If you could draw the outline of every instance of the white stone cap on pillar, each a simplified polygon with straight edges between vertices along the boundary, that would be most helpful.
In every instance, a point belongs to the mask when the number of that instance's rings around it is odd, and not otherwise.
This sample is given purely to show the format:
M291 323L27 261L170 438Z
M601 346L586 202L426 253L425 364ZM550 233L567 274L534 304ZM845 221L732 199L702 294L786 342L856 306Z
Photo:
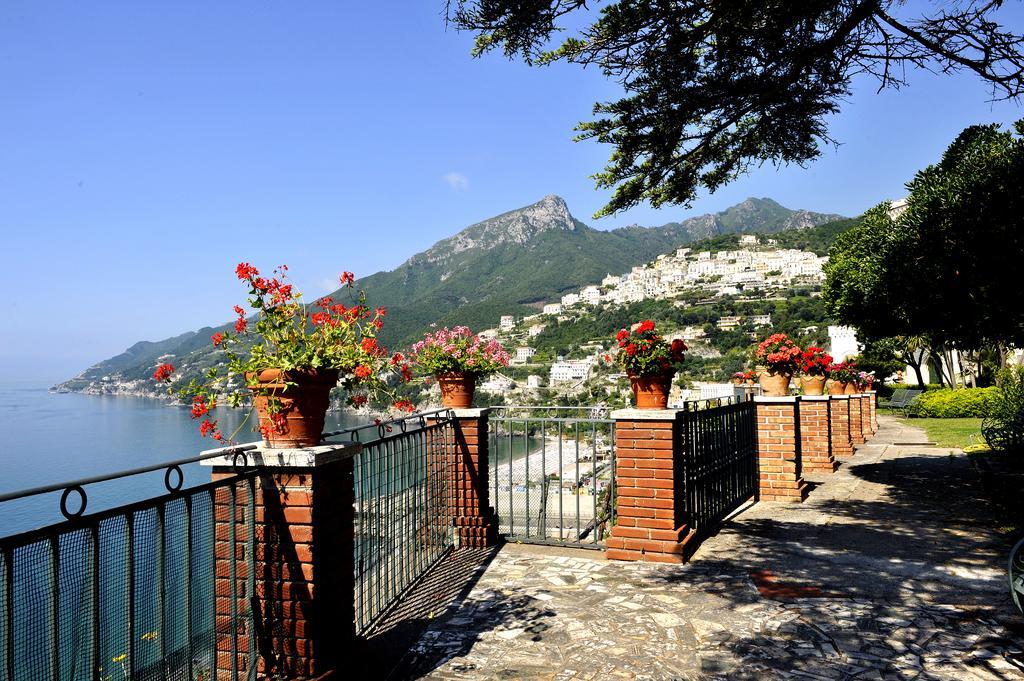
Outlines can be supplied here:
M339 442L303 448L289 449L271 448L261 441L255 448L244 451L231 447L207 450L200 453L204 456L222 453L222 456L216 456L199 462L204 466L227 467L240 467L255 466L275 468L314 468L353 457L361 451L363 444L356 442Z
M850 395L844 394L840 395L829 395L828 397L831 399L849 399Z
M828 401L829 397L828 395L801 395L799 397L801 401Z
M876 394L876 391L874 390L867 390L860 393L863 394L868 395L872 395Z
M753 400L757 403L778 404L791 404L796 402L799 396L754 396Z
M482 408L458 408L450 409L455 418L479 418L489 414L492 408L486 407ZM444 413L432 415L436 417L440 416Z
M611 411L610 418L614 420L635 421L651 420L652 421L671 421L676 419L683 410L677 409L646 409L626 408Z

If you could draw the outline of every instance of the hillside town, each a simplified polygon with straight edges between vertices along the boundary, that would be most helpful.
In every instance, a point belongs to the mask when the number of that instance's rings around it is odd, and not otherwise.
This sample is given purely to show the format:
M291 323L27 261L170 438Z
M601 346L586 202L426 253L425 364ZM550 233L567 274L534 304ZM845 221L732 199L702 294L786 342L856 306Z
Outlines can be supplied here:
M515 392L525 397L538 395L542 391L572 395L593 378L607 348L599 343L593 344L584 357L556 357L549 363L535 362L536 349L529 344L543 332L551 320L566 321L591 311L598 305L623 305L650 300L662 300L685 306L675 299L687 293L698 292L710 298L741 295L760 300L798 286L818 288L824 280L823 267L828 258L808 251L777 248L776 240L746 233L739 238L739 249L716 251L681 248L622 274L608 274L600 283L585 286L543 306L540 313L519 318L513 315L501 315L498 327L481 331L481 338L500 338L513 352L512 366L536 371L520 381L498 372L477 386L482 392L504 398ZM676 386L672 397L677 400L714 398L733 395L732 383L695 381L688 389ZM668 340L681 339L689 345L693 354L700 356L717 356L717 351L706 343L707 332L702 326L688 325L667 334ZM771 327L771 314L723 315L714 324L721 331L736 331L747 325L756 328ZM852 330L841 327L829 327L829 333L848 355L856 353L856 342L849 339ZM620 390L625 375L614 373L603 375L609 396Z

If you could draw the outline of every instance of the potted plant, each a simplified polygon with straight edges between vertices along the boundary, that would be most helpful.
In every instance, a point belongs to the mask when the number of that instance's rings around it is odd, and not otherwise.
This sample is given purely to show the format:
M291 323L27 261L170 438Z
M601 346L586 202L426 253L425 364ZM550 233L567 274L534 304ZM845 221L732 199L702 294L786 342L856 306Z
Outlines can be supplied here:
M860 371L858 374L858 386L862 392L870 391L873 386L874 376L874 372L870 372Z
M831 395L839 395L846 394L849 383L854 380L855 374L849 362L833 363L829 368L829 374L828 393Z
M672 378L684 360L685 343L678 338L670 343L657 334L654 323L649 319L632 325L629 329L622 328L616 335L618 349L614 356L606 355L606 361L615 363L624 370L629 378L634 395L634 403L638 409L663 409L667 407Z
M235 433L225 438L211 412L222 401L235 408L244 404L251 394L250 402L258 416L258 429L269 446L283 448L314 446L320 442L331 389L338 385L347 391L349 404L359 407L368 403L370 396L390 398L396 408L412 411L414 406L406 400L394 400L385 378L390 374L407 381L411 375L402 354L388 355L387 350L377 343L376 334L383 325L384 308L369 309L362 291L353 296L349 306L325 296L310 306L302 303L302 296L288 281L286 266L281 265L270 278L263 278L255 267L243 262L236 267L236 276L249 287L249 304L255 316L249 317L246 309L236 305L234 331L215 332L210 340L227 362L224 372L219 364L207 371L202 380L195 379L176 391L180 398L191 403L193 419L200 420L200 433L219 441L232 441ZM170 381L175 367L162 364L153 375L158 382ZM352 289L355 277L346 271L340 278L341 285Z
M756 349L755 356L761 365L765 366L765 371L760 374L758 378L765 395L772 396L788 396L790 381L799 368L799 363L802 353L800 348L785 334L778 333L771 335L760 343Z
M750 370L736 372L733 376L733 383L737 385L754 385L757 380L757 372Z
M811 396L823 396L825 384L833 358L821 348L812 346L803 351L800 359L801 381L801 386L804 394Z
M409 359L424 372L435 377L440 387L442 404L450 408L467 408L471 406L477 378L493 373L509 364L510 356L498 341L493 339L486 342L465 326L456 326L451 329L445 328L425 334L424 339L412 345Z

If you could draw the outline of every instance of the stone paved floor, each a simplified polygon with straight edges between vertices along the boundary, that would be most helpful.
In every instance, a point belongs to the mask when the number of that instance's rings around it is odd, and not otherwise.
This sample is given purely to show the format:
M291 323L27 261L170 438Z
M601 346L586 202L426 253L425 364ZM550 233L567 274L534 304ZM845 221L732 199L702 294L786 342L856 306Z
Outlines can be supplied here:
M805 504L762 503L742 510L715 536L707 539L687 566L665 566L604 561L599 554L512 545L483 556L469 589L448 604L439 601L426 616L431 623L391 678L472 679L1024 679L1024 624L1011 608L1003 570L1007 541L992 532L968 459L923 444L924 434L884 418L882 429L834 474L821 478Z

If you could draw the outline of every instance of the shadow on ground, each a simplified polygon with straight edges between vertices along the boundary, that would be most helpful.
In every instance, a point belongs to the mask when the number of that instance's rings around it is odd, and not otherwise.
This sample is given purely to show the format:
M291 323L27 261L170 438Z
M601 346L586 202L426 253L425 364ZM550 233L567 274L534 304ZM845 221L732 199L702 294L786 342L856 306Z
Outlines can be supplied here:
M804 674L808 678L1024 678L1024 622L1013 609L1005 581L1004 564L1011 538L993 530L993 512L969 459L917 445L891 450L869 446L845 461L839 473L826 477L804 505L760 504L746 509L706 540L688 566L664 567L523 554L521 549L453 553L388 619L369 641L382 668L394 667L390 679L418 678L432 673L441 678L548 678L558 672L688 679L762 679Z

